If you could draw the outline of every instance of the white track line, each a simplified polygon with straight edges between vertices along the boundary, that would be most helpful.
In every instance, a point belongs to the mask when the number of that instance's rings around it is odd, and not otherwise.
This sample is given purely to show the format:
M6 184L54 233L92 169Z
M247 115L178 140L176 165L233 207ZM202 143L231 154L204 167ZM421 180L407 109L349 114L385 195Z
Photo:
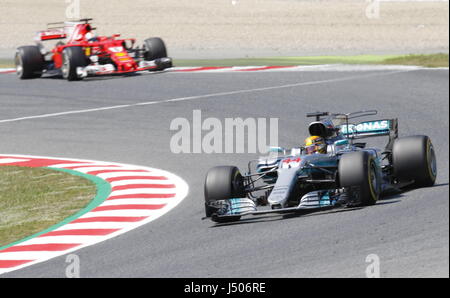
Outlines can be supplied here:
M121 210L120 212L120 216L127 217L143 217L145 216L151 218L156 217L158 213L158 210L135 210L132 209L128 210ZM79 218L105 217L111 217L118 216L118 212L117 210L113 210L111 211L100 211L90 212Z
M162 188L138 188L134 189L130 189L111 191L111 196L129 195L138 194L170 194L174 192L174 188L166 188L168 189Z
M141 198L143 199L137 199L129 198L131 199L126 199L106 200L103 204L102 202L102 206L112 206L116 205L135 204L139 205L150 204L165 204L167 201L167 199L159 199L155 198L147 199Z
M160 184L162 185L171 184L172 182L168 180L164 180L148 179L133 179L131 180L123 180L111 182L110 183L112 187L119 186L127 185L132 184Z
M418 69L414 68L410 69L379 73L379 72L370 74L349 76L332 79L322 80L303 82L281 85L257 88L249 89L245 89L200 95L195 96L183 97L145 102L130 104L118 105L95 108L60 112L22 117L0 120L0 124L27 120L48 118L64 116L77 114L97 112L120 109L159 104L174 102L188 101L209 98L213 98L232 95L273 90L296 87L317 85L331 83L335 83L370 78L374 77L391 75L408 72L415 71Z
M187 74L204 73L226 73L233 72L238 73L261 72L300 72L323 71L349 72L360 71L381 71L404 70L414 70L425 69L429 70L444 69L448 69L448 67L434 68L429 68L420 66L408 65L388 65L352 64L322 64L318 65L306 65L278 67L262 66L246 66L240 67L236 66L230 67L219 67L210 69L202 67L174 67L165 71L177 74L189 73Z
M8 164L12 163L25 162L29 161L29 159L24 159L8 158L0 158L0 164Z
M13 73L15 72L15 68L1 68L0 71L0 73Z
M31 245L32 244L62 243L89 243L98 240L91 236L50 236L48 237L39 237L28 240L27 243Z

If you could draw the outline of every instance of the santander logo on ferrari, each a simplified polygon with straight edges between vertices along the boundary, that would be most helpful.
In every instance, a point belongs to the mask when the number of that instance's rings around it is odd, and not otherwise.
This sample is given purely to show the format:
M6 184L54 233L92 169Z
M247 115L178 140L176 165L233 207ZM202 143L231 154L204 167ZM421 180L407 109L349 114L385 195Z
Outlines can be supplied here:
M109 47L108 50L112 52L117 53L124 52L124 48L119 46L120 47Z

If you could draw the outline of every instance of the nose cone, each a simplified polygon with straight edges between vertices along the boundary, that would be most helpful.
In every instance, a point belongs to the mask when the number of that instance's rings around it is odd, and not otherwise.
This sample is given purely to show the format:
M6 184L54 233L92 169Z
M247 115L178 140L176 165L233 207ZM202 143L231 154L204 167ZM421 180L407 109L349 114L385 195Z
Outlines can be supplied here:
M271 206L278 206L285 207L286 203L288 200L292 190L296 183L297 179L297 170L299 169L293 168L284 169L279 171L279 175L274 187L271 193L268 198L268 201Z

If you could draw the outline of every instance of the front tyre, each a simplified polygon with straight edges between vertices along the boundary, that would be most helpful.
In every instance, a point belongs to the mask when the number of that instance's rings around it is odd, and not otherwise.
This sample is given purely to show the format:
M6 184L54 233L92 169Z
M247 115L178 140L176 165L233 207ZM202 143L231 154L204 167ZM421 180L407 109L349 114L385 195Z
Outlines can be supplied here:
M340 187L351 188L357 188L361 205L365 206L374 205L379 198L381 191L380 181L378 171L378 167L375 162L374 157L365 151L358 151L345 154L344 153L340 159L338 169Z
M45 61L44 63L44 58L37 46L22 46L17 49L15 56L15 62L16 72L17 76L21 79L28 79L41 77L44 67Z
M152 37L154 38L149 38L144 41L145 50L144 55L145 60L150 61L157 60L155 59L163 58L167 57L167 52L165 44L161 38L157 37Z
M63 50L63 63L61 67L62 77L70 81L82 80L82 77L78 74L77 69L79 67L86 67L88 64L88 59L85 54L82 47L68 47Z
M205 203L205 213L207 217L212 217L213 220L217 222L228 222L240 220L240 216L226 217L222 218L214 216L218 209L211 206L210 202L225 200L233 198L240 198L246 196L245 191L243 178L238 168L233 166L218 166L209 170L206 176L204 189Z
M400 180L414 180L414 187L426 187L434 185L437 175L437 163L434 148L430 138L424 135L418 135L416 136L412 136L400 138L395 141L393 147L393 168L395 177Z

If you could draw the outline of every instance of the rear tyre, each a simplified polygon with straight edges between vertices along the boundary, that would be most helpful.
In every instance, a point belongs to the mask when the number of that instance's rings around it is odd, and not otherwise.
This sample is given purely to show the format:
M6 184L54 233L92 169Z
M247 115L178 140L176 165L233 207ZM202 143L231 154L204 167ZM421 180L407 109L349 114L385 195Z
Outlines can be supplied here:
M16 72L17 76L21 79L28 79L41 77L44 67L45 61L44 63L44 58L37 46L22 46L17 49L15 56L15 60Z
M162 39L158 37L153 37L155 38L149 38L144 41L145 48L146 50L144 54L144 56L145 60L150 61L157 60L155 59L163 58L167 57L167 52L166 47Z
M342 155L341 159L340 159L338 168L339 178L339 183L341 187L352 188L359 188L359 197L361 205L365 206L374 205L379 198L381 190L381 186L379 182L380 181L376 163L372 155L365 151L361 151L357 152L353 152Z
M88 64L88 59L85 54L82 47L68 47L63 50L63 64L61 68L62 75L64 79L71 81L82 80L82 77L78 75L77 70L78 67L86 67Z
M393 147L393 168L395 177L400 180L414 180L414 187L426 187L434 185L437 174L437 163L434 148L430 139L428 136L420 135L412 136L400 138L395 141Z
M221 218L214 217L214 213L218 210L215 208L210 206L208 203L215 201L225 200L233 198L241 198L246 196L244 186L243 178L238 168L233 166L218 166L209 170L206 176L204 189L205 201L205 212L207 217L212 217L213 220L217 222L228 222L240 220L240 216Z

